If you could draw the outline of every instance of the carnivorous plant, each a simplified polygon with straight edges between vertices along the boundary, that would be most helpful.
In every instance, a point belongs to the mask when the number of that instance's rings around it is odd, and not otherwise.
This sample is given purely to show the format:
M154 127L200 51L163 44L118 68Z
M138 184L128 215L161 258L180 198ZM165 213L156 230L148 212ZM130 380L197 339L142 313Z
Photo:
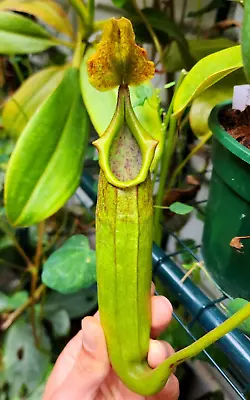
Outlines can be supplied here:
M158 143L154 136L154 132L146 132L137 119L130 102L129 85L135 85L153 77L154 69L153 63L147 60L145 51L137 46L134 41L134 35L131 23L125 17L118 20L112 19L106 25L96 52L88 61L88 71L90 81L94 87L102 91L119 86L116 111L108 128L94 144L99 152L100 173L96 217L96 241L98 294L101 323L105 333L112 366L126 386L135 392L145 396L150 396L160 391L177 365L198 353L235 327L250 314L250 303L232 317L191 345L173 355L154 370L149 367L147 361L151 322L150 299L150 287L152 275L152 254L153 211L152 190L150 176L160 154L156 151Z

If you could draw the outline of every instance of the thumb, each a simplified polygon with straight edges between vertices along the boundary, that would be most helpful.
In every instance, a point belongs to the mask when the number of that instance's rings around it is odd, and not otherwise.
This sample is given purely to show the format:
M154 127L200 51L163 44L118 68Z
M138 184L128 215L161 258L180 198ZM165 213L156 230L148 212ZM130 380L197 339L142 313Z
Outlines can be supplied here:
M107 376L110 370L110 364L108 356L105 338L103 331L99 322L93 317L85 317L82 322L82 347L78 355L74 366L55 396L55 399L65 400L63 399L72 399L76 400L88 397L90 399L94 398L101 384Z

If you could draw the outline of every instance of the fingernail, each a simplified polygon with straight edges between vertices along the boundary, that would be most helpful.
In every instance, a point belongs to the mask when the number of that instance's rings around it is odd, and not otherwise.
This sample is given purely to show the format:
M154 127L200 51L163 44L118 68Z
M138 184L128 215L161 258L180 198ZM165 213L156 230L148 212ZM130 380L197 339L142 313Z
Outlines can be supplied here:
M82 322L82 344L85 350L90 353L94 353L96 351L97 347L97 339L95 333L96 332L93 332L92 326L90 322L84 319Z

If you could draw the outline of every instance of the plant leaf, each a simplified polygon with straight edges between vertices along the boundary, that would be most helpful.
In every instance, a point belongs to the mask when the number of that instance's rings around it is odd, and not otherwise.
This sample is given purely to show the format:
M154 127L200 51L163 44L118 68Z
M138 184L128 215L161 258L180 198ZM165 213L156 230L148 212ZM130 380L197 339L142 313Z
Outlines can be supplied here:
M206 135L210 130L208 124L208 119L211 111L215 105L225 100L232 98L233 94L233 89L234 85L240 85L246 83L242 68L232 73L221 80L206 90L192 102L189 114L189 119L190 125L194 134L198 137Z
M193 211L193 207L189 205L180 202L176 202L172 204L171 204L169 208L171 212L181 215L184 215L189 213Z
M72 26L66 14L61 6L54 1L50 0L3 0L0 4L0 10L11 10L26 13L35 17L41 20L45 23L52 26L54 28L59 32L64 34L70 37L73 37L73 33Z
M70 319L68 314L66 310L59 310L59 311L47 315L46 318L52 324L53 336L56 338L58 338L66 336L69 334L71 324L70 323Z
M183 250L183 243L187 248L191 249L193 254L197 254L198 250L197 249L197 244L195 240L191 238L185 238L187 239L182 239L182 243L176 242L176 252L178 252L182 266L185 268L184 264L188 264L192 266L194 262L195 262L193 257L188 250L184 251Z
M147 20L153 28L157 31L163 32L167 34L177 42L180 52L182 56L185 61L185 68L188 70L194 65L195 61L190 53L188 43L182 31L179 26L175 23L173 19L169 18L164 12L151 8L146 8L142 10L142 11ZM132 22L134 18L132 15L131 20L132 18ZM136 19L137 21L137 16Z
M105 92L100 92L91 85L88 78L87 69L87 61L92 53L93 54L95 50L93 48L89 48L86 53L83 60L80 71L80 76L81 90L84 101L86 107L92 123L99 136L102 136L110 123L115 111L117 99L117 89L110 90ZM158 91L149 83L145 83L138 86L131 86L130 88L131 98L133 109L139 121L143 127L155 139L159 141L156 151L154 162L161 156L163 145L163 133L162 124L159 112L159 102Z
M24 319L20 319L10 327L7 333L5 340L3 352L3 356L4 374L6 382L9 384L10 392L10 398L13 398L18 395L23 385L26 387L29 395L41 383L46 373L49 363L50 357L48 353L50 350L50 341L42 326L38 330L38 334L42 350L38 350L35 346L34 340L32 332L32 327L26 323Z
M70 67L65 74L64 78L56 89L43 104L40 109L30 120L18 141L10 159L6 175L5 194L6 213L12 224L18 226L27 226L37 223L53 214L71 197L78 185L82 169L83 157L88 135L88 117L80 95L78 70Z
M10 98L4 107L2 116L3 120L3 125L10 136L17 138L33 115L34 113L38 111L43 103L61 82L64 76L66 69L65 67L54 67L54 66L42 70L34 74L25 81L21 86Z
M116 7L121 8L125 6L127 4L132 2L129 0L112 0L112 2Z
M212 0L204 7L203 7L196 11L193 11L189 12L187 16L190 17L199 17L205 14L214 10L216 10L219 8L227 6L227 1L225 0Z
M0 14L0 53L8 55L37 53L45 50L56 44L49 35L46 30L28 18L26 18L13 12L1 11Z
M47 295L44 307L45 314L46 316L56 312L62 309L66 311L70 318L79 318L90 314L97 306L97 295L96 286L92 284L89 288L83 289L75 293L67 294L62 294L56 291L52 291Z
M191 55L196 62L207 56L216 52L236 45L234 42L226 38L217 38L215 39L194 39L188 40L189 50ZM177 45L176 41L173 41L170 46L169 50L166 54L164 60L164 64L166 68L167 72L174 72L179 71L185 67L185 63Z
M9 297L8 304L8 309L16 310L14 309L16 309L25 303L26 300L27 302L29 295L28 297L28 292L24 290L20 290L22 291L17 292Z
M180 115L191 102L195 98L205 90L232 72L242 67L241 46L233 46L233 47L217 52L206 57L201 60L192 68L183 81L176 93L174 100L173 109L175 116Z
M52 363L48 365L47 372L44 379L42 383L39 384L39 385L31 394L27 399L28 400L41 400L43 396L46 384L49 377L53 369L54 365Z
M246 0L244 3L244 13L242 29L242 41L241 39L242 47L242 56L243 60L244 70L248 83L250 83L250 56L249 51L250 31L250 1Z
M24 290L20 290L22 291L17 292L10 296L8 296L2 292L0 292L0 312L4 311L8 311L17 309L20 306L26 301L28 300L28 295L27 291Z
M229 302L227 305L227 313L228 317L232 316L234 314L242 308L247 304L248 304L248 301L244 299L240 298L236 298L234 299L229 301ZM248 318L238 327L239 329L248 334L250 334L250 318Z
M43 283L52 289L64 294L76 292L82 288L86 288L93 284L96 280L95 257L95 251L90 249L87 237L80 235L74 235L64 243L62 247L56 251L48 258L43 267L42 279Z

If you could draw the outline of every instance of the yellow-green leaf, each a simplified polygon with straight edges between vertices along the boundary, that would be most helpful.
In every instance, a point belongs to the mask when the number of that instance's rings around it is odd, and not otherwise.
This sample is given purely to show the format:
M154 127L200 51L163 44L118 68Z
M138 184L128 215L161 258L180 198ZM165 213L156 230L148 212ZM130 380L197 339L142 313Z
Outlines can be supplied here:
M0 11L0 54L5 54L9 55L18 54L22 54L37 53L45 50L56 44L49 35L47 31L42 27L28 18L26 18L13 12L5 11Z
M173 109L175 116L180 115L191 102L193 100L205 90L232 72L242 67L241 46L233 46L233 47L214 53L202 59L192 68L183 81L178 90L174 99Z
M230 47L235 46L234 42L226 38L218 38L214 39L192 39L187 41L188 43L190 53L194 60L197 62L208 55ZM173 41L170 46L169 50L166 54L164 58L164 64L168 73L173 72L179 71L185 67L185 61L183 57L177 42Z
M102 136L108 127L114 114L117 100L117 89L110 90L105 92L100 92L91 85L88 78L87 69L87 61L91 55L96 51L92 48L89 48L86 53L83 60L80 71L80 75L81 89L84 102L91 120L99 136ZM155 158L158 160L162 152L163 144L163 135L162 124L159 112L159 104L158 91L148 82L137 86L131 86L130 88L131 100L134 111L139 121L145 130L155 139L159 141L156 151Z
M59 32L71 37L73 37L73 33L72 26L66 14L60 5L54 1L50 0L3 0L0 4L0 10L11 10L26 13L34 16L42 21L47 24L52 26L54 28Z
M214 106L219 103L228 99L232 99L233 93L233 89L234 85L240 85L246 83L246 80L243 73L242 69L234 72L206 90L192 102L189 114L189 119L192 130L194 134L198 137L200 137L208 134L210 131L208 124L208 119L211 111Z
M35 113L25 128L18 141L9 163L6 176L5 193L5 205L8 218L14 226L26 226L35 224L56 212L71 197L78 185L82 169L84 152L88 135L88 117L81 98L79 83L79 70L70 67L65 74L64 78L55 91L45 101L37 113Z
M8 134L15 138L18 137L34 113L37 112L43 103L59 84L63 78L63 77L67 68L54 66L55 67L49 67L34 74L24 82L18 90L13 94L5 105L3 110L2 119L3 124Z
M152 78L154 74L154 63L147 60L147 54L144 49L136 45L135 40L135 36L131 22L125 18L116 19L112 17L105 25L101 41L97 46L96 53L92 55L88 61L88 71L90 83L97 89L103 91L112 89L122 84L131 85L137 85Z

